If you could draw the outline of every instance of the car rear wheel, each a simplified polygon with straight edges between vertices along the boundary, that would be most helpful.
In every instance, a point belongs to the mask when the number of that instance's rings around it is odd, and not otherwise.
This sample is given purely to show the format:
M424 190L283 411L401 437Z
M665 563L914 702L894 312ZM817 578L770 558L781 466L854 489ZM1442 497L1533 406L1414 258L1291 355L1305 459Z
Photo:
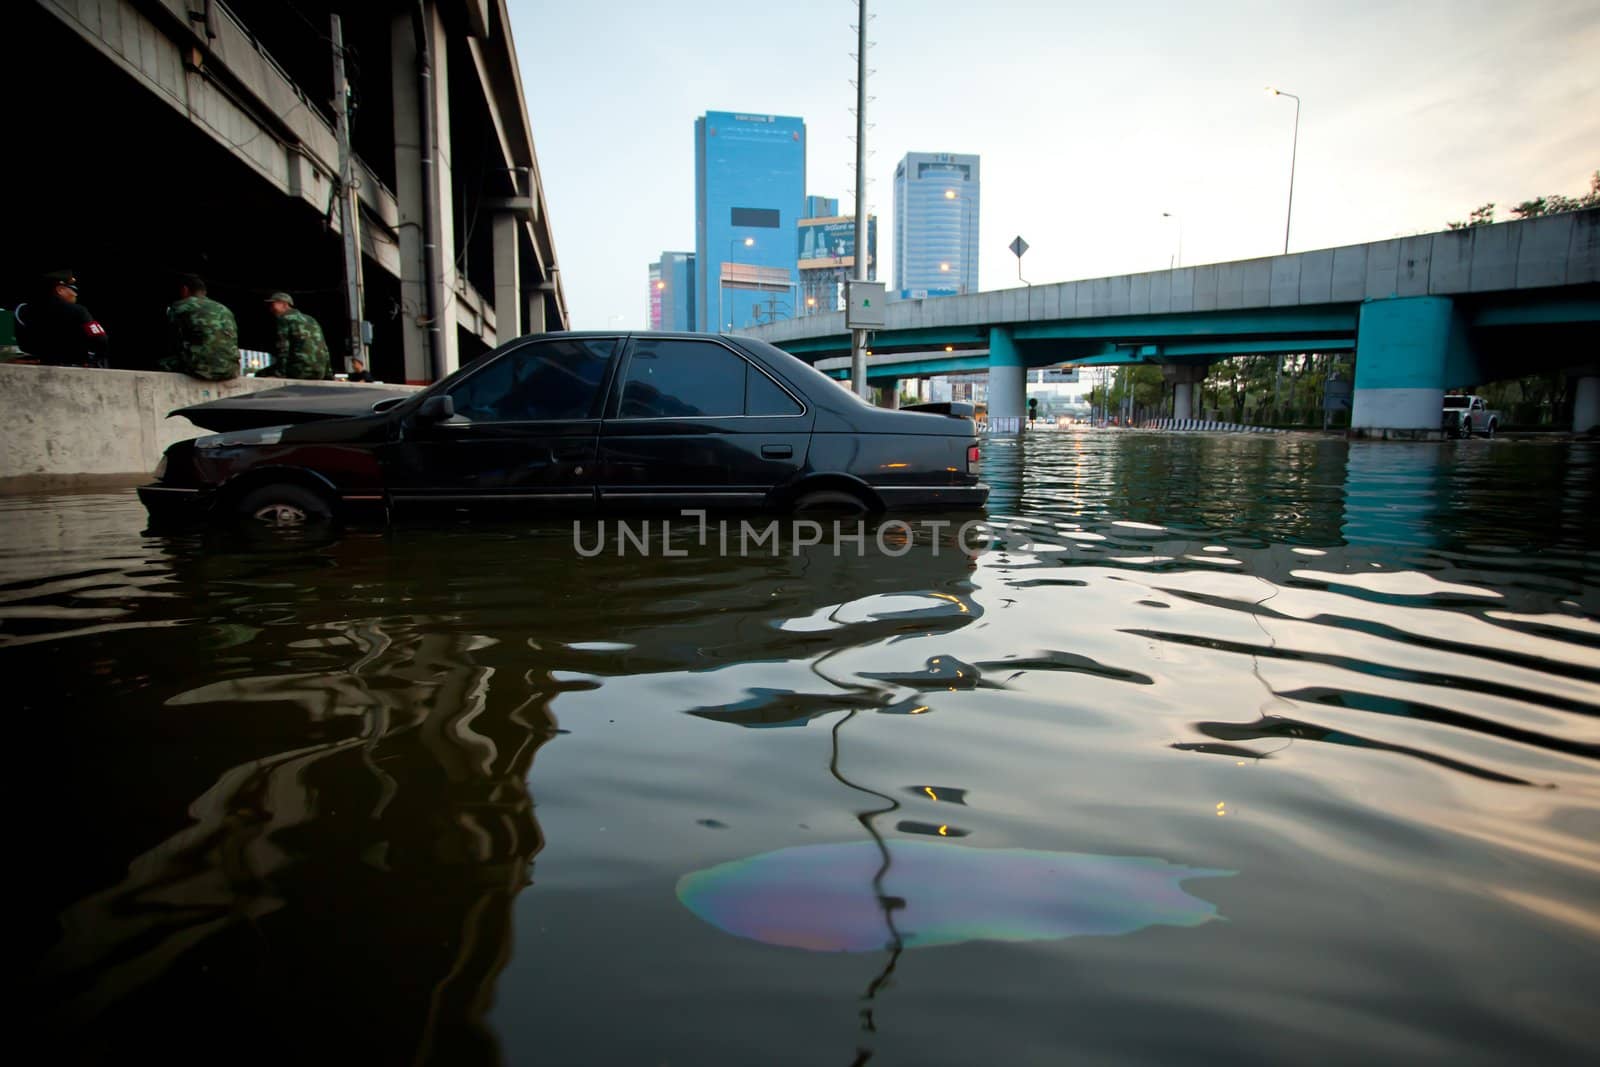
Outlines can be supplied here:
M829 489L820 489L802 493L793 501L792 510L796 513L822 513L852 515L863 514L870 510L866 502L855 494L845 490Z
M284 483L261 486L241 497L236 510L239 517L262 526L278 528L301 528L327 522L332 518L332 508L323 496L305 487Z

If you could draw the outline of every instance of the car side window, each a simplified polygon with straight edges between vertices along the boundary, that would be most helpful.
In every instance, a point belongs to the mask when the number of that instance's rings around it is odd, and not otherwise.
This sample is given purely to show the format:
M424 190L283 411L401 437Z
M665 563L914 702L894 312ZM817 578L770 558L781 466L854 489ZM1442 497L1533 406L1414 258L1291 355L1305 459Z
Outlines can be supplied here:
M753 367L747 373L745 413L754 416L777 416L796 415L802 412L801 405L787 392L766 374Z
M449 392L457 414L476 422L569 420L589 417L609 362L616 348L615 338L546 340L532 343L505 354Z
M640 339L631 354L618 413L620 418L655 418L737 416L744 414L748 364L744 359L720 345L709 342L675 339Z

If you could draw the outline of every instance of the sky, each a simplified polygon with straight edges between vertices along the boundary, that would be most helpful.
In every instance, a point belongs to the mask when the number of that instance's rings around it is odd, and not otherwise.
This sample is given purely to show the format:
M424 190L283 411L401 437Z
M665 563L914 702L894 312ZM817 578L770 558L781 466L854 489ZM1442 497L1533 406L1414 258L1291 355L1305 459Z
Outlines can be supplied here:
M1295 102L1263 92L1269 84L1301 96L1290 251L1299 251L1437 230L1489 200L1505 208L1538 195L1583 193L1600 162L1600 3L1595 0L1384 0L1206 0L869 0L868 210L879 216L880 280L889 281L893 170L907 150L981 155L980 283L984 290L1020 285L1011 240L1026 238L1022 276L1035 284L1167 268L1179 255L1184 265L1268 256L1284 250ZM807 192L854 204L855 0L556 3L507 0L573 329L644 328L647 314L647 267L663 250L694 250L694 120L709 109L793 115L807 122Z

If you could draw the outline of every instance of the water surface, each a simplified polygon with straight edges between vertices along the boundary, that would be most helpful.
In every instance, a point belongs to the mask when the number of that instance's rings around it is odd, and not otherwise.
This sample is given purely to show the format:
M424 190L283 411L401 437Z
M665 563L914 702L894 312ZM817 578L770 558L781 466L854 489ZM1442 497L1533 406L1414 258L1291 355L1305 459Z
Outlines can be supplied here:
M944 528L728 558L676 523L673 555L577 554L568 524L427 524L263 547L230 534L148 535L131 492L0 499L0 656L11 712L22 939L30 1012L68 1059L121 1060L137 1048L179 1059L478 1063L871 1064L1343 1060L1579 1063L1592 1048L1594 990L1600 974L1600 456L1593 445L1504 441L1413 445L1107 431L985 442L992 544L972 559Z

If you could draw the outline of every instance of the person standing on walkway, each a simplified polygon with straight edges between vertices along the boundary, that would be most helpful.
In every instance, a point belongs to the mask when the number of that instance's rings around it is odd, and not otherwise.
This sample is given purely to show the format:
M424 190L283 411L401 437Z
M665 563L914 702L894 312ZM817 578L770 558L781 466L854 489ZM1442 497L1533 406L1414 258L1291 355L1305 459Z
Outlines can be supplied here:
M78 300L78 281L71 269L44 274L42 299L19 305L14 314L19 347L44 364L107 367L109 342L107 331Z
M346 379L351 382L372 382L373 379L363 360L359 358L352 358L351 367Z
M204 281L196 275L184 274L179 279L179 299L167 308L171 351L159 364L162 370L184 373L202 380L224 380L237 377L240 372L240 359L235 316L227 307L208 297Z
M266 300L277 319L277 333L273 364L257 372L256 377L277 377L294 379L321 380L329 377L330 359L323 333L318 323L309 316L295 309L292 295L281 291L270 295Z

